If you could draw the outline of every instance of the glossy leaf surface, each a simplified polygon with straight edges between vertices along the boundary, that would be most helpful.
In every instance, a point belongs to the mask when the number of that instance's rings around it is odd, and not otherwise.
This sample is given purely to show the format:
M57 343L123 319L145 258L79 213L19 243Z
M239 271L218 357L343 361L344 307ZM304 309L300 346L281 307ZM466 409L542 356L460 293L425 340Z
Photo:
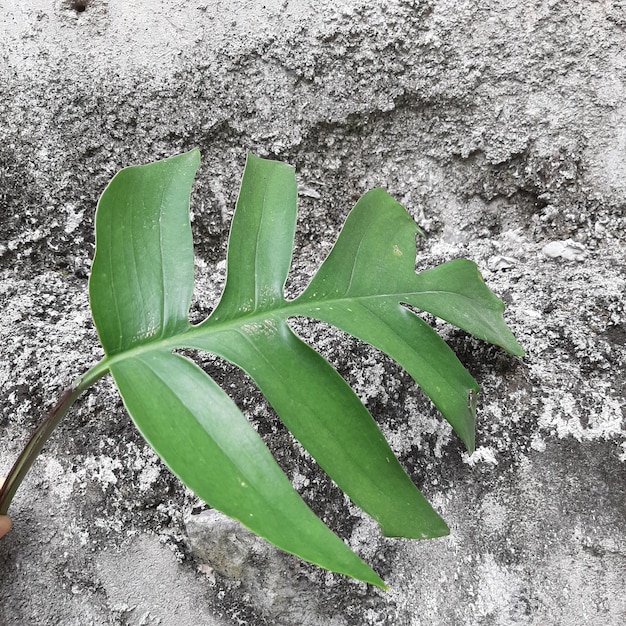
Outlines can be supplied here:
M335 571L358 577L376 585L382 585L380 578L313 514L294 489L259 436L233 402L214 381L192 362L168 351L153 350L110 366L111 372L129 412L134 418L141 433L182 481L209 504L241 522L256 533L271 540L280 532L279 540L274 540L281 548L315 563L324 563L332 554L332 566Z
M422 387L471 450L474 444L475 382L436 332L402 303L422 308L517 355L522 352L502 319L503 304L487 289L474 264L459 259L418 275L414 274L416 226L404 209L383 190L371 190L355 205L331 253L305 291L295 300L287 301L282 291L290 265L296 219L296 183L292 167L248 156L229 240L226 286L213 315L197 326L190 326L186 316L193 286L193 254L188 214L190 189L198 162L197 150L159 163L123 170L114 178L100 200L96 222L97 249L90 282L90 298L98 332L107 355L101 366L109 368L137 427L173 471L206 502L232 516L279 547L326 568L382 586L382 580L315 517L293 489L254 430L220 388L194 364L171 351L180 347L208 350L238 365L252 377L288 428L346 494L377 521L386 535L423 538L443 535L449 531L401 467L371 416L349 386L319 354L297 337L286 321L295 314L324 320L376 346L400 363Z
M193 247L189 216L189 193L199 162L199 151L195 151L148 165L132 166L117 173L101 196L96 215L96 252L89 284L92 315L106 354L111 355L160 338L171 336L189 327L188 311L193 289Z

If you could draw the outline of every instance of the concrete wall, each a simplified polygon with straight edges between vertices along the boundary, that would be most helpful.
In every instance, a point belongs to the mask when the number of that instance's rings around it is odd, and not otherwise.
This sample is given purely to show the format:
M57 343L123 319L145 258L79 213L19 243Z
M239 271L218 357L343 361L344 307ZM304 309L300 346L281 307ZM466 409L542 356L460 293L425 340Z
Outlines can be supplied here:
M63 386L101 357L88 309L87 280L93 249L93 217L96 200L115 170L198 146L204 158L192 199L197 262L197 290L192 314L201 319L215 302L223 276L226 237L247 150L296 165L301 192L293 290L300 288L328 251L349 208L364 191L380 184L402 201L429 236L418 244L420 269L461 255L478 262L489 286L507 302L506 318L528 353L522 360L510 357L440 323L438 327L481 385L476 454L471 458L404 372L369 348L314 324L301 328L355 388L382 427L407 470L452 527L450 537L428 542L383 539L372 522L346 501L291 440L246 378L208 356L202 364L233 393L318 513L386 578L392 589L386 593L322 571L276 551L227 524L208 525L202 505L173 478L135 432L110 381L104 380L82 399L53 436L12 504L13 530L0 544L0 624L5 625L355 625L617 625L626 622L626 485L625 393L626 5L621 1L336 0L224 1L4 0L0 6L0 474L6 473L30 433ZM204 547L218 536L220 548L208 555Z

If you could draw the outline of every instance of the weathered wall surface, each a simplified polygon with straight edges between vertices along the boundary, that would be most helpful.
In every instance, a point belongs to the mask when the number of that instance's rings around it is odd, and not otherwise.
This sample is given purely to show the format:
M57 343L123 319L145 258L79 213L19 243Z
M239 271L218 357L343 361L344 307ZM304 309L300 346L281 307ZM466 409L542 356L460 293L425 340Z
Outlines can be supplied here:
M515 360L440 323L439 328L482 386L477 433L478 451L471 459L406 375L375 352L313 324L302 329L358 391L410 473L453 529L449 538L428 542L386 540L302 455L243 376L207 357L203 365L224 382L318 511L393 587L388 594L320 571L222 526L220 548L209 565L200 545L206 515L136 435L109 380L96 385L59 428L13 502L14 530L0 542L0 625L164 624L395 625L617 625L626 622L626 429L626 323L624 309L626 274L626 4L620 1L540 1L366 0L233 2L6 0L0 6L0 470L5 474L33 428L61 388L100 357L86 299L95 203L106 182L118 168L200 146L204 159L192 199L198 275L194 317L205 316L219 292L227 231L247 150L296 165L301 192L293 291L301 286L327 252L349 208L362 192L380 184L404 203L429 236L419 244L419 268L463 255L478 262L489 285L508 303L506 318L528 354Z

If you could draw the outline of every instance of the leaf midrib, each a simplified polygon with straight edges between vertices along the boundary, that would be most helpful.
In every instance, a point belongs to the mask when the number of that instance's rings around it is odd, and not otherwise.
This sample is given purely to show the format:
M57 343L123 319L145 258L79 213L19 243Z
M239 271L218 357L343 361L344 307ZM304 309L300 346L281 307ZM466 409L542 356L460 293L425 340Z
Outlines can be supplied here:
M319 319L313 308L317 305L321 308L332 308L333 304L348 304L352 301L359 304L369 300L388 299L392 298L398 302L402 302L404 297L417 295L440 294L448 294L471 301L471 297L451 291L441 290L428 290L428 291L393 293L359 296L338 297L316 301L312 299L301 300L306 292L292 300L280 300L280 306L258 309L233 317L213 322L211 315L199 324L194 325L188 324L186 329L173 335L148 341L118 353L106 356L81 377L82 381L94 381L107 373L110 367L115 364L156 350L172 350L178 348L189 348L196 349L195 345L190 345L186 341L198 336L205 336L214 332L220 332L231 329L239 330L242 325L273 318L284 320L295 315L301 315L315 319Z

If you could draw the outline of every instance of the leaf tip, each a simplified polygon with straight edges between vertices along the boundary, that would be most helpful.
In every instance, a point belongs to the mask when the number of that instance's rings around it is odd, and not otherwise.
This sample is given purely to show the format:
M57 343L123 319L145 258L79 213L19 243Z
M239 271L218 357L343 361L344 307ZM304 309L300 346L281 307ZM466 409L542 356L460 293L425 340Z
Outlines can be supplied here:
M199 148L198 147L194 147L187 153L193 161L199 164L201 159L201 153Z
M356 580L371 585L380 589L386 592L390 592L391 588L387 585L383 579L379 577L374 570L370 569L370 576L354 576L349 574L345 574Z
M473 431L470 438L469 436L464 442L466 449L468 455L472 455L474 453L475 449L475 435Z

